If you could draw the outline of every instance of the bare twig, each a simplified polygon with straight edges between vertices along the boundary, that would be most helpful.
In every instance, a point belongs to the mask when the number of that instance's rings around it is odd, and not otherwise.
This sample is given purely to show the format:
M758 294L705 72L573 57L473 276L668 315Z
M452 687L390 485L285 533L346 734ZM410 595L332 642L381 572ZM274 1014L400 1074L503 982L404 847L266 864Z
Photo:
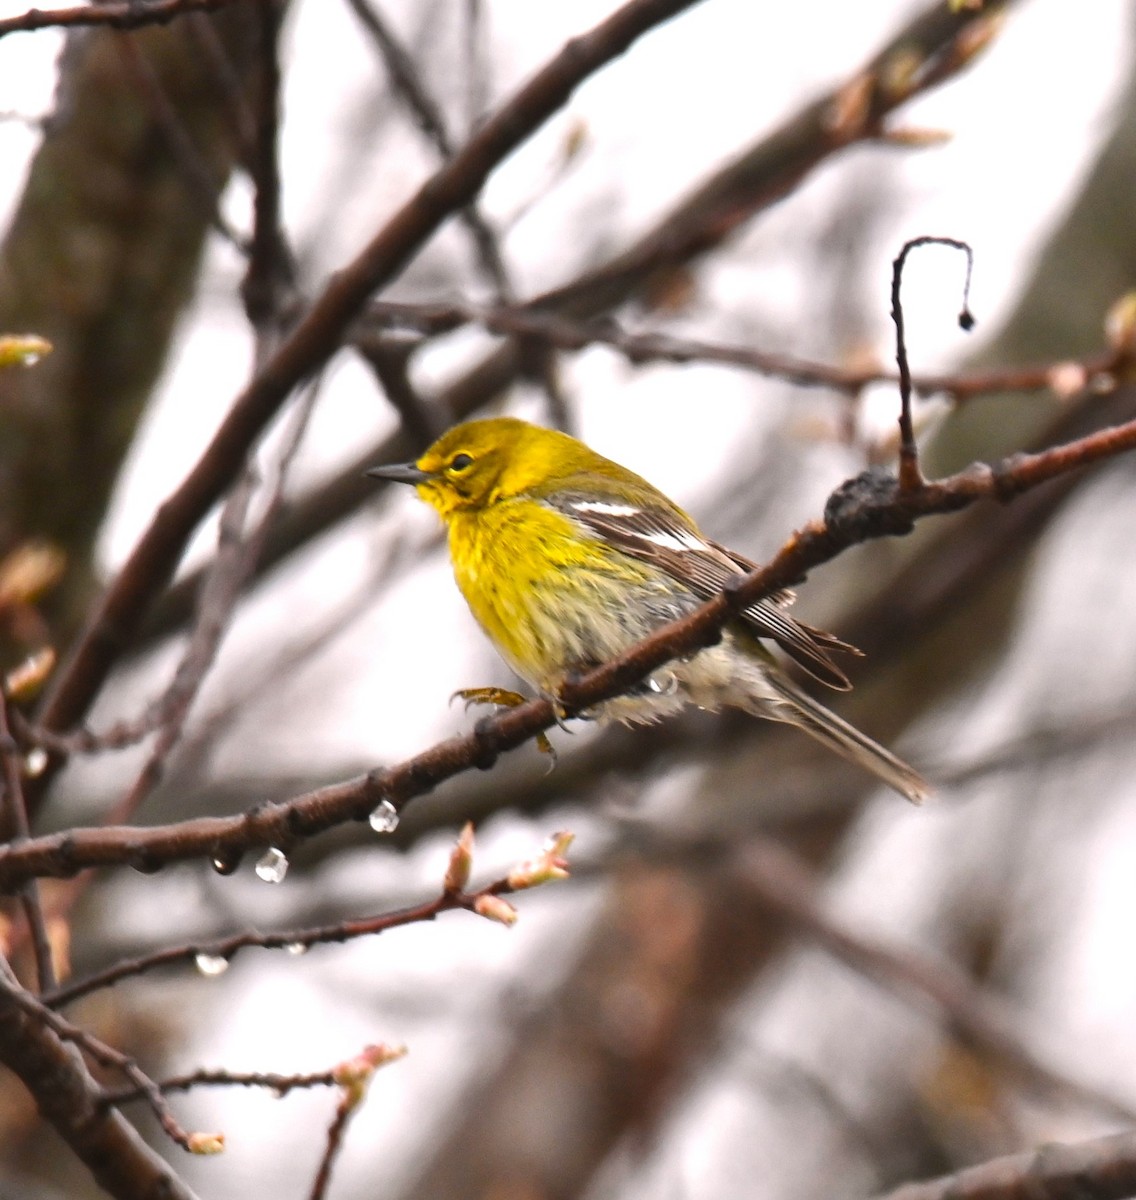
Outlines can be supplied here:
M334 1165L340 1151L347 1125L365 1098L369 1083L376 1069L405 1056L405 1048L379 1044L367 1047L353 1059L340 1064L335 1071L336 1082L341 1086L341 1097L327 1135L325 1149L309 1194L309 1200L323 1200L329 1186Z
M482 0L466 0L464 25L467 92L467 124L471 130L478 127L488 103L489 87L489 72L485 46L486 18Z
M451 158L454 152L453 143L440 106L431 95L410 57L372 0L346 0L382 54L396 91L400 94L443 160ZM496 233L474 200L461 210L460 217L470 234L483 269L490 281L498 304L512 303L516 295ZM531 377L545 390L551 422L560 429L571 427L570 412L557 376L555 357L546 345L525 343ZM394 363L387 362L381 347L373 347L367 356L379 372L380 380L393 404L401 411L411 390L406 369L408 358L398 363L399 349L393 352ZM406 384L391 393L390 367L399 365L403 368L399 374ZM479 16L475 9L468 14L467 25L475 39ZM426 421L419 419L407 428L416 437ZM418 417L423 411L422 404L416 403L410 408Z
M406 434L418 444L424 446L434 440L444 429L444 422L435 406L428 405L415 387L410 377L410 362L420 339L403 337L397 334L377 333L369 328L358 332L352 338L354 347L370 365L389 403L399 414Z
M207 942L168 947L150 954L117 963L84 979L67 983L43 998L45 1003L57 1008L128 979L166 967L189 964L203 958L228 962L244 949L252 947L295 953L320 944L337 944L382 933L392 929L435 920L440 914L461 909L473 912L480 897L508 895L514 890L505 876L473 892L444 890L431 900L376 916L340 921L321 926L268 933L248 931Z
M135 0L123 0L95 5L80 5L69 8L50 10L32 8L19 15L0 19L0 37L16 32L31 32L48 27L65 28L81 26L106 26L121 30L135 29L150 25L165 24L176 18L189 13L214 11L235 2L235 0L149 0L144 5Z
M924 482L919 462L911 409L912 381L907 352L901 291L902 276L908 255L917 248L929 245L945 245L964 251L967 258L967 270L963 293L963 302L958 319L961 328L968 332L973 326L973 318L969 309L969 293L973 263L973 252L967 243L951 238L936 236L921 236L906 242L894 262L891 289L891 315L896 328L896 359L898 368L901 409L899 419L900 440L899 451L899 483L902 491L917 491Z
M163 1093L188 1091L201 1087L243 1087L268 1089L278 1096L282 1096L293 1090L337 1086L332 1070L307 1074L285 1074L258 1072L240 1072L201 1069L187 1074L156 1081L155 1086ZM145 1092L133 1087L116 1090L104 1089L103 1104L115 1106L145 1098Z
M309 1200L322 1200L326 1195L334 1165L340 1151L347 1126L356 1109L357 1105L351 1102L345 1093L341 1098L327 1132L325 1146L309 1195Z
M132 786L108 817L108 823L125 823L158 784L164 772L166 761L179 740L193 703L216 657L229 624L255 549L255 540L245 541L244 526L257 481L255 473L251 468L237 485L222 511L215 568L202 591L199 603L199 618L192 637L168 687L155 709L157 737Z
M381 55L395 90L403 99L418 124L444 161L451 159L456 151L442 110L422 79L412 59L377 6L369 0L346 0ZM483 268L500 302L508 302L514 294L497 236L475 201L461 209L460 218L469 231Z
M16 843L27 839L30 833L21 775L21 757L19 749L12 738L9 723L9 699L0 690L0 800L3 804L7 826L12 832L12 841ZM38 882L30 879L20 890L21 907L31 936L38 986L40 993L50 990L56 984L50 942L48 938Z
M578 351L597 344L608 347L635 365L660 362L684 365L702 363L730 366L755 374L777 378L805 388L818 387L854 396L872 384L900 384L901 374L875 366L843 366L739 345L684 337L657 331L630 332L613 318L575 319L529 306L495 307L464 303L424 304L376 301L367 307L366 327L397 330L421 336L449 332L468 324L478 325L491 333L542 341L562 351ZM1066 361L953 373L907 375L910 390L921 396L945 395L958 404L990 393L1052 390L1055 373L1071 365ZM1075 362L1087 381L1114 373L1123 362L1120 352L1108 349Z
M906 1184L882 1196L877 1200L1077 1200L1091 1196L1093 1200L1123 1200L1136 1194L1136 1133L1128 1132L1072 1144L1051 1143L1032 1150L995 1159L934 1180Z

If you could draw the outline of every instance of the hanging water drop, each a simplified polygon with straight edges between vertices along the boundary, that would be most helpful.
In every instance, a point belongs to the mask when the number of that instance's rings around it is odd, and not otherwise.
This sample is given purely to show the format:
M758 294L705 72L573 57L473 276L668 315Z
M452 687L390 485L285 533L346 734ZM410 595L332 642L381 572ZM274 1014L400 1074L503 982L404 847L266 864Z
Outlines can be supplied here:
M195 966L199 973L208 977L214 977L222 974L230 967L229 959L224 956L210 954L202 952L195 956Z
M299 957L306 953L309 947L306 943L297 941L286 944L283 948L286 954L295 957Z
M676 675L670 671L659 671L649 677L647 681L648 690L657 695L666 696L673 695L678 689L679 683Z
M256 863L255 870L256 875L263 881L271 883L281 883L284 879L288 870L289 862L285 853L277 847L270 847Z
M383 800L371 813L369 817L369 824L376 833L384 834L393 832L397 829L399 821L399 814L394 805L388 800Z
M219 875L231 875L236 871L242 859L242 853L238 850L227 850L213 854L210 862L212 867Z
M24 772L27 778L36 778L42 774L48 765L48 753L41 747L36 747L29 751L24 760Z

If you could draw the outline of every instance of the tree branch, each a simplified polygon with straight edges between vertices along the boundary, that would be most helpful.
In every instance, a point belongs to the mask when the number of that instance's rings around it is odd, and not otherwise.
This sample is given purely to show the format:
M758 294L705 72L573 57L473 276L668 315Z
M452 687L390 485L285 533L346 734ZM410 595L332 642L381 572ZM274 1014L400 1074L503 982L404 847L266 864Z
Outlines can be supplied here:
M1072 1144L1048 1144L1027 1152L998 1158L931 1181L906 1184L876 1200L1086 1200L1124 1200L1136 1194L1136 1132L1125 1133Z
M165 24L187 13L213 11L234 3L236 0L152 0L142 5L136 0L123 0L118 3L86 4L64 9L44 10L33 8L19 15L0 19L0 38L14 32L30 32L49 27L64 28L87 26L105 26L120 30L135 29L151 25Z
M348 820L363 820L382 803L396 811L450 777L471 768L490 769L500 755L556 724L562 708L577 713L627 690L671 659L693 654L717 641L726 622L762 597L801 581L810 570L856 544L883 537L905 534L923 517L960 511L981 500L1005 501L1068 472L1136 448L1136 419L1038 453L1014 455L993 464L975 464L954 475L902 492L894 475L876 468L846 482L829 498L823 518L794 533L770 563L747 575L685 617L668 624L612 661L565 683L557 704L542 698L481 720L471 733L450 738L394 767L383 769L282 802L262 804L236 816L202 818L165 827L76 829L0 848L0 891L9 891L33 876L69 876L85 867L125 864L149 872L173 861L208 856L229 865L250 849L292 844Z

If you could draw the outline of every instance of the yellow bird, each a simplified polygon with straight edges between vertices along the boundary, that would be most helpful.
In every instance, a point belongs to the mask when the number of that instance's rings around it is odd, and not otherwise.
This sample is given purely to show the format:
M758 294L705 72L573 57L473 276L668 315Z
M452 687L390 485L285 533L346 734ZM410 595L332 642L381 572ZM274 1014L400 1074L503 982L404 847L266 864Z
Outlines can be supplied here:
M731 578L755 569L750 561L708 539L685 512L645 480L566 434L507 417L467 422L446 432L414 463L371 468L368 476L411 484L446 524L455 579L475 618L510 666L543 694L554 698L567 675L598 665L718 593ZM630 722L655 722L689 703L712 711L732 705L758 716L795 725L918 804L930 794L930 786L914 769L813 699L787 677L761 639L772 641L812 676L833 688L848 689L849 682L831 654L854 649L834 636L795 620L787 611L792 595L781 593L749 607L725 628L721 642L662 670L629 693L604 703L594 714ZM497 699L494 688L466 693Z

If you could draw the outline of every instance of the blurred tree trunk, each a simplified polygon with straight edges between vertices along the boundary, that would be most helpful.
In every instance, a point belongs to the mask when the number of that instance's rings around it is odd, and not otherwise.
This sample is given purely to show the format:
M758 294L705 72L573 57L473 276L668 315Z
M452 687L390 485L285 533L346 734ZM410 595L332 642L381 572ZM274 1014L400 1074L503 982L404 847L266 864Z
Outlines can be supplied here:
M26 537L45 537L66 551L71 568L53 609L60 640L72 629L91 593L91 548L140 415L165 361L178 317L190 300L217 199L242 151L232 96L204 39L215 41L243 87L256 63L254 13L241 5L209 18L198 16L129 35L102 29L70 36L62 58L55 108L0 254L0 331L33 332L51 340L55 350L32 370L4 372L0 379L0 553ZM187 159L197 164L191 179Z
M49 339L55 349L32 369L0 372L0 556L27 539L47 539L65 552L69 566L63 586L47 606L56 644L64 644L80 619L94 587L91 551L136 426L165 363L178 318L193 298L201 255L220 193L241 156L242 142L231 84L222 79L217 49L246 93L257 64L254 12L242 5L211 17L197 16L129 35L102 29L71 35L62 56L55 107L0 253L0 332L33 332ZM12 1109L4 1123L20 1148L11 1165L39 1174L48 1162L60 1193L75 1197L102 1194L78 1159L59 1152L59 1142L46 1123L37 1123L13 1080L6 1080L0 1105ZM138 1026L129 1050L148 1055L155 1030ZM170 135L190 147L198 175L189 177L186 154L175 149ZM0 670L11 651L0 631Z

